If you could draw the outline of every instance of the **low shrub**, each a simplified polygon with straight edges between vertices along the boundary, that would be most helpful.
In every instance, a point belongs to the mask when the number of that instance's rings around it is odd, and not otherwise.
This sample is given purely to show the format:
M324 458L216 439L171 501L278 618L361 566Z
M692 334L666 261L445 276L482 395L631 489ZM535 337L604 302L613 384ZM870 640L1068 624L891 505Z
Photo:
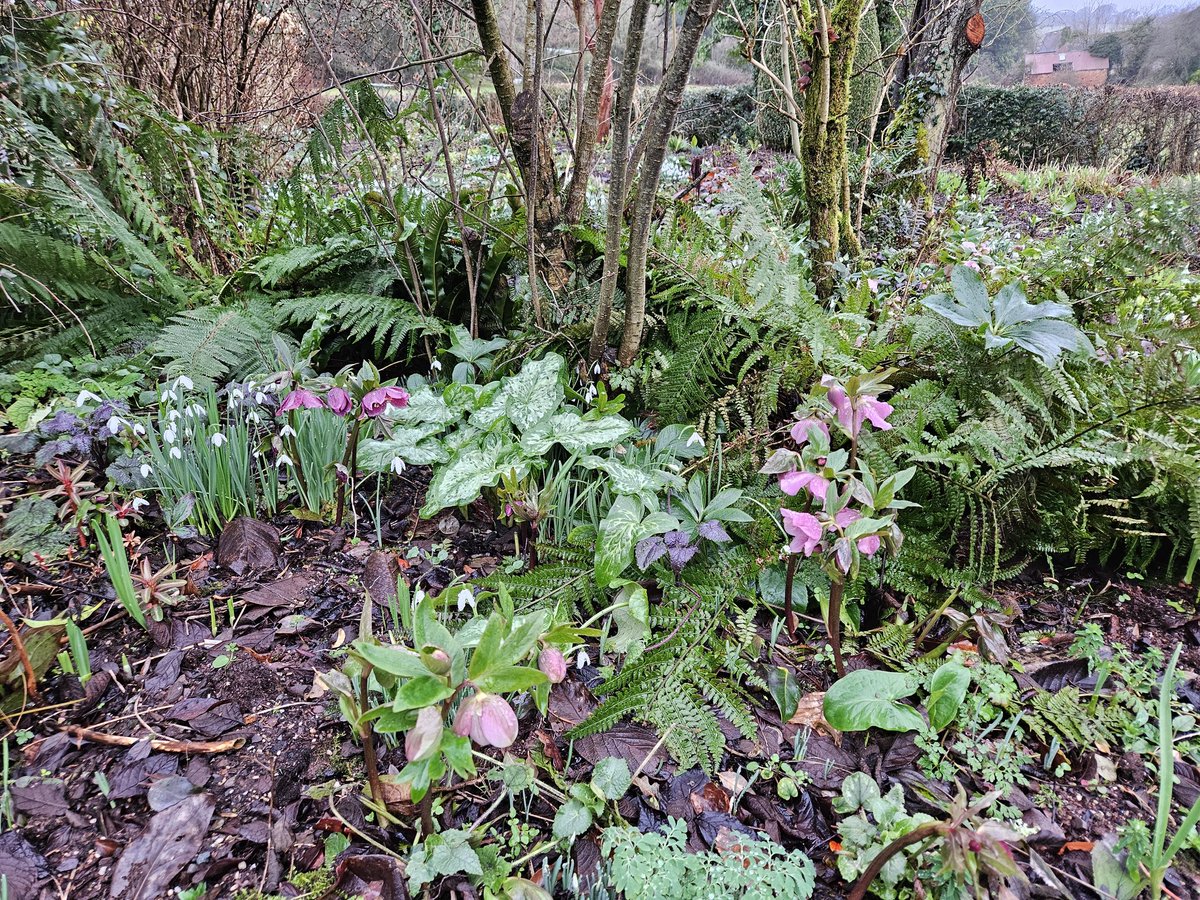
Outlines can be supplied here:
M676 118L675 133L685 138L694 138L699 145L705 146L734 141L746 141L754 134L754 106L751 86L747 85L734 87L717 87L700 91L689 91L685 96Z

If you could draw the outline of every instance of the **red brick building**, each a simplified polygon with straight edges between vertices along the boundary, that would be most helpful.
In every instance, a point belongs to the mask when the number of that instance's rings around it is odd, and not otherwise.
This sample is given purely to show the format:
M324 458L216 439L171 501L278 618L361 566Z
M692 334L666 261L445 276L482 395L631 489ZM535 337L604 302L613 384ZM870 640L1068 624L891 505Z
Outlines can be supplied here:
M1104 57L1098 57L1085 50L1068 50L1060 42L1062 36L1060 32L1047 35L1038 51L1025 55L1025 70L1024 83L1037 86L1048 86L1063 85L1089 87L1101 86L1106 83L1109 71L1109 60Z

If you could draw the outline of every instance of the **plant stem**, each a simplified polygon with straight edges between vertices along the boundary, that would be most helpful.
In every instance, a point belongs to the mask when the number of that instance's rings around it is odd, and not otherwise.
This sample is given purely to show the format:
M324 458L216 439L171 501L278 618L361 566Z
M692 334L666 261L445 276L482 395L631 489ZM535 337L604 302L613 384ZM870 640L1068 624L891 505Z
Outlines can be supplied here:
M797 631L797 626L792 597L794 578L798 563L798 557L794 554L789 557L786 569L785 580L785 617L786 625L790 638L795 639Z
M844 577L839 577L831 582L826 626L830 643L833 653L836 673L839 678L844 677L845 671L841 646L841 626L840 617L845 584Z
M361 719L360 724L360 734L363 740L364 752L364 757L372 798L377 803L384 804L373 740L374 738L373 727L370 720ZM369 703L368 692L368 682L373 667L366 665L360 678L360 706L362 713L366 712Z
M921 825L909 833L894 840L876 855L866 870L856 883L846 900L864 900L868 889L881 872L885 864L894 856L906 847L920 842L941 832L945 823L933 822Z

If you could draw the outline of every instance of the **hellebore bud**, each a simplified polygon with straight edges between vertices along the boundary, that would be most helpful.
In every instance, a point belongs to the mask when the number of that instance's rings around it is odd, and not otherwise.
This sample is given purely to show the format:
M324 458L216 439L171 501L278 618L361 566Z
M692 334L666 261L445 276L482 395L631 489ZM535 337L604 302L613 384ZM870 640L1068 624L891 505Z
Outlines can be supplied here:
M547 677L551 683L558 684L566 678L567 665L564 655L559 649L552 647L547 647L541 651L538 660L538 667Z
M427 647L421 651L420 656L423 663L431 672L437 675L446 675L451 669L451 659L445 650L437 647Z
M422 760L431 756L440 744L444 726L440 710L436 707L425 707L419 712L415 726L408 733L405 740L405 753L410 762Z

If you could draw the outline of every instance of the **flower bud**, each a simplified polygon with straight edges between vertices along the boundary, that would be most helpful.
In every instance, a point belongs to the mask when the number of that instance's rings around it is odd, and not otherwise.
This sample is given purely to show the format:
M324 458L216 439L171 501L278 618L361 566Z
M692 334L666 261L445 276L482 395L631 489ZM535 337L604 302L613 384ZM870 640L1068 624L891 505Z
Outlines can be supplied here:
M552 647L547 647L541 651L538 660L538 667L547 677L551 683L558 684L566 678L567 665L564 655L559 649Z
M421 651L420 656L423 663L431 672L437 675L445 675L450 671L451 665L451 659L444 649L436 647L427 647Z
M419 761L430 757L440 744L444 726L440 709L431 706L423 709L419 712L415 726L408 733L405 740L405 753L410 762Z

